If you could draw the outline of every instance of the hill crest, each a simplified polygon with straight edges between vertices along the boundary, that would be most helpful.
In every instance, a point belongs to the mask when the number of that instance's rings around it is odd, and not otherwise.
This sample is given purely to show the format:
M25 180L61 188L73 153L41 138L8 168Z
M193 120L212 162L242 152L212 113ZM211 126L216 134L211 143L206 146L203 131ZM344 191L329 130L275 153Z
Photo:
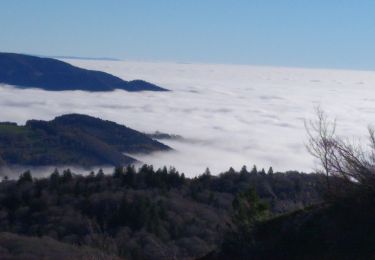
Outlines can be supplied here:
M65 62L52 58L40 57L22 54L10 53L0 53L0 83L12 85L21 88L38 88L50 91L79 90L86 91L111 91L116 89L120 89L133 92L138 91L169 91L151 83L141 80L126 81L120 78L105 72L85 69L77 67Z

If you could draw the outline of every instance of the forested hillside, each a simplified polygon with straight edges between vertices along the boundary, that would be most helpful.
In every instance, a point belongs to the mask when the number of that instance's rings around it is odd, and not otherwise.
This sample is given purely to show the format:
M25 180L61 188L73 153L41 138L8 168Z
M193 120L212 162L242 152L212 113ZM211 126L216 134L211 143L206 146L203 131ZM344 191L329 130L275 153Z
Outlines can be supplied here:
M190 179L172 168L155 170L150 166L145 165L138 171L130 166L126 168L117 168L113 174L106 175L101 171L84 176L76 175L68 170L60 173L56 171L48 178L34 179L30 172L23 173L18 180L3 180L0 184L0 232L10 232L30 236L47 236L69 244L95 248L108 254L128 259L151 259L192 258L201 257L220 247L224 234L231 225L232 203L237 194L254 187L259 195L269 206L273 216L318 203L322 200L321 193L324 186L324 179L321 175L293 172L273 173L272 168L268 171L253 169L249 172L244 166L239 173L232 169L218 176L213 176L207 171L198 177Z
M123 153L148 153L156 151L167 151L171 149L167 146L157 141L150 138L146 135L122 125L81 114L70 114L57 117L52 121L28 120L25 126L20 126L14 123L0 123L0 165L31 165L35 166L56 165L93 166L111 165L115 166L133 163L137 160Z

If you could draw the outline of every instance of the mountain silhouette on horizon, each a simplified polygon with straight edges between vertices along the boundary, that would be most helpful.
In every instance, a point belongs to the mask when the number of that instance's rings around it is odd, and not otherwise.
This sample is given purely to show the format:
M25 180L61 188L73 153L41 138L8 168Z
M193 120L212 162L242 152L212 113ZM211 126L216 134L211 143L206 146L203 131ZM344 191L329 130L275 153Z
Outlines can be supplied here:
M79 90L86 91L111 91L118 89L135 92L136 91L168 91L168 90L151 83L141 80L126 81L120 78L105 72L83 69L62 61L55 59L22 54L10 53L0 53L0 83L12 85L19 88L38 88L50 91Z

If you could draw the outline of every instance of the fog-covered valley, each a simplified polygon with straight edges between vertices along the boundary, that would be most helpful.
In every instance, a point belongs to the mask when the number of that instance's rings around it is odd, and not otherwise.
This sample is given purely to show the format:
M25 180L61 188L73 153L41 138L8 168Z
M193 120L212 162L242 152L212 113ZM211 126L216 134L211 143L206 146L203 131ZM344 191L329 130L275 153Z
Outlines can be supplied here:
M160 140L176 151L133 156L143 162L159 166L174 166L188 176L194 176L202 173L208 166L214 175L231 167L238 169L243 165L265 167L273 166L274 170L287 170L294 169L308 172L314 170L314 161L305 149L306 135L303 121L314 116L314 107L320 106L330 115L338 118L338 130L341 134L360 137L366 133L366 126L374 122L375 80L375 72L283 68L236 65L195 64L78 60L65 60L79 67L108 72L126 80L143 79L171 90L170 92L129 92L118 90L111 92L94 92L70 91L52 92L34 89L18 89L8 86L1 86L0 107L0 121L10 121L22 124L29 119L43 119L48 120L65 113L82 113L117 122L146 133L158 131L170 134L182 135L183 139Z

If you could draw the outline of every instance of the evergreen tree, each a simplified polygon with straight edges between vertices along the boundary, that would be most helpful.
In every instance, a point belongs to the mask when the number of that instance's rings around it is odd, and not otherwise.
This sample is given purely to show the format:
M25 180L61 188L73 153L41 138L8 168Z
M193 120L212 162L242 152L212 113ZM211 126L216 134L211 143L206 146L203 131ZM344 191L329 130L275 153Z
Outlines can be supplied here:
M133 165L129 165L128 167L127 165L126 172L124 178L124 184L128 185L130 187L134 187L136 183L136 171Z
M17 183L20 184L22 184L28 182L33 182L33 179L30 171L28 171L30 170L26 171L22 174L21 174Z
M55 168L54 172L51 174L49 180L50 178L50 184L52 188L56 188L59 183L60 175L60 174L57 168Z
M240 175L244 175L248 174L247 168L244 164L244 167L243 165L240 171Z
M246 232L250 232L253 227L255 223L266 218L269 215L268 206L266 203L261 201L256 192L254 188L251 188L246 191L239 193L235 198L232 204L233 208L233 214L232 219L233 223L238 229Z
M250 173L253 174L257 174L258 172L256 165L254 165Z
M124 171L123 167L116 167L114 171L113 176L115 178L119 178L123 177Z
M233 167L230 167L228 171L229 174L235 174L236 172Z
M96 178L100 179L104 177L104 173L102 169L103 168L100 168L97 173L96 176Z
M232 230L226 233L223 245L223 249L231 254L237 255L242 255L244 249L249 248L250 245L254 243L252 235L252 231L257 223L265 219L269 216L269 212L268 205L260 200L254 188L251 188L246 191L238 194L233 201L232 205L233 209L232 220L233 225Z
M62 178L63 182L67 182L73 179L73 177L72 173L70 169L66 169L68 170L64 170L63 173Z

